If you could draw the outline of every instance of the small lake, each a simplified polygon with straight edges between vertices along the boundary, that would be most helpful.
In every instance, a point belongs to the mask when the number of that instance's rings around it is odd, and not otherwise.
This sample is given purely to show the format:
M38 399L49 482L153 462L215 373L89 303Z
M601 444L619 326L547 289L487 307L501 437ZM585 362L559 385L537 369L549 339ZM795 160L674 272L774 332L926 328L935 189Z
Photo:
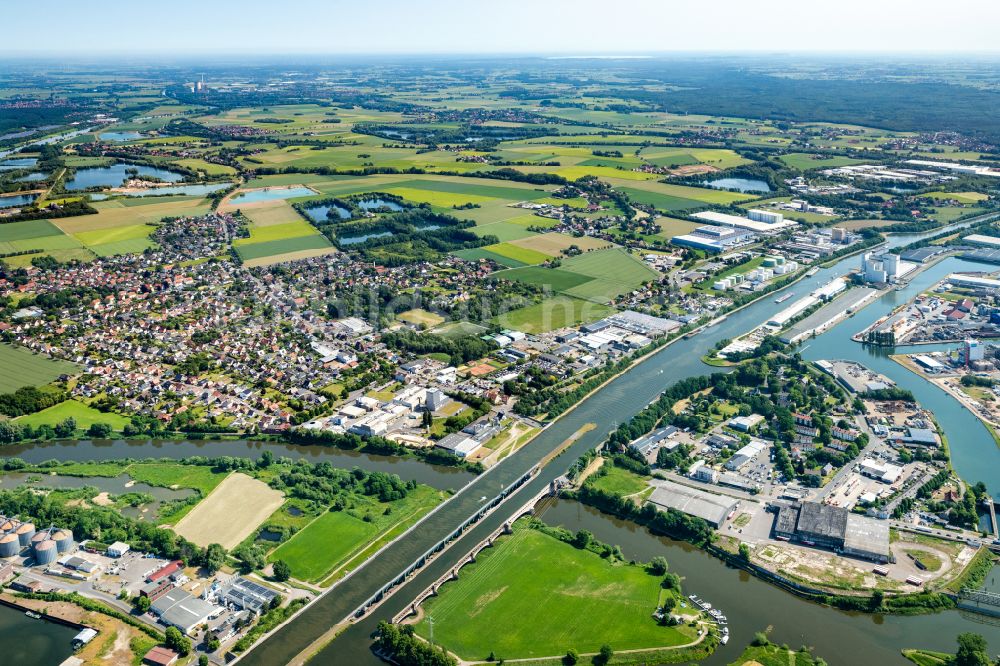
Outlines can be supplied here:
M766 193L772 191L770 185L765 181L757 179L737 178L721 178L708 181L702 181L701 184L715 189L728 190L735 190L744 193Z
M0 196L0 208L23 206L31 203L38 198L39 194L25 194L23 195Z
M114 496L130 493L143 493L151 495L154 500L137 507L125 507L119 510L124 515L139 519L155 519L161 505L166 502L187 498L195 495L197 491L187 488L174 489L150 485L135 481L126 473L115 477L81 477L56 474L47 474L43 472L17 472L0 475L0 490L26 486L55 489L76 489L90 486Z
M410 139L413 135L411 133L398 131L399 130L380 130L379 133L384 135L390 137L398 138L406 140Z
M245 204L309 196L312 196L318 193L307 187L299 186L298 187L278 188L270 188L245 192L241 192L229 201L234 204Z
M38 158L20 158L10 159L0 162L0 170L12 170L32 167L38 162Z
M131 197L174 195L193 195L201 196L230 187L233 183L216 183L192 185L169 186L156 188L150 188L121 193L124 195Z
M391 236L393 232L386 231L373 233L359 236L343 237L336 238L341 245L349 245L358 244L370 239L382 237Z
M361 208L367 211L376 210L384 208L394 211L399 211L404 210L402 206L395 202L382 199L366 199L357 202L357 205Z
M15 180L18 182L36 182L45 180L47 177L46 173L39 172L35 172L21 177Z
M104 132L99 135L101 140L113 142L125 142L145 138L142 133L135 131L113 131L111 132Z
M343 220L351 219L351 213L348 209L335 205L319 205L304 208L303 210L310 219L318 223L324 223L330 220L329 214L332 210L335 216Z
M3 656L1 660L5 664L16 664L20 666L53 666L61 663L73 654L71 641L78 632L74 628L43 619L34 619L27 616L21 611L0 605L0 643L3 647Z
M176 182L183 179L183 175L169 170L141 165L120 163L105 167L79 168L72 178L65 183L65 189L69 191L77 191L97 187L119 187L128 179L127 171L131 170L138 171L138 177L153 177L163 181Z

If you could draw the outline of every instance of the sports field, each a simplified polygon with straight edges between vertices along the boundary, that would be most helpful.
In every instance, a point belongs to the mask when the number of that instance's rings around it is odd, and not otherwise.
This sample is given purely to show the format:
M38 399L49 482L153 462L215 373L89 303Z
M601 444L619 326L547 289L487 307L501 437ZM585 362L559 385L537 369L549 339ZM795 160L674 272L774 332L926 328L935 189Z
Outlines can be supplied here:
M351 511L326 511L270 553L268 561L283 560L291 567L293 577L304 581L319 582L329 578L331 582L356 567L377 548L404 531L443 499L440 492L427 486L419 486L402 499L386 503L378 502L366 497L357 497L354 502L357 507ZM362 518L366 514L371 518L367 521Z
M265 483L241 473L236 472L230 475L178 522L175 528L176 532L196 544L203 547L215 542L227 549L235 547L254 531L262 522L282 505L284 497L280 491L273 489Z
M23 386L39 386L47 384L53 381L63 374L73 375L80 371L77 365L70 362L55 360L34 353L25 347L15 346L7 344L0 344L0 366L3 370L0 374L0 393L12 392Z
M15 420L20 424L35 427L45 424L53 426L64 421L68 418L74 418L78 429L85 430L97 423L105 423L111 425L114 430L121 431L130 420L123 416L109 412L102 412L74 399L70 399L39 412L19 417Z
M429 636L429 617L433 617L434 639L465 660L484 660L491 652L506 659L536 658L563 655L571 648L581 653L596 652L606 643L617 651L661 648L688 644L696 638L694 628L659 626L652 616L660 600L660 577L648 574L641 566L611 563L592 552L576 548L519 522L510 537L502 537L494 547L483 550L474 563L462 568L457 581L445 583L438 595L425 602L423 619L415 626L419 636Z
M418 308L396 314L396 318L407 323L429 327L434 327L439 325L445 321L443 317L437 314Z

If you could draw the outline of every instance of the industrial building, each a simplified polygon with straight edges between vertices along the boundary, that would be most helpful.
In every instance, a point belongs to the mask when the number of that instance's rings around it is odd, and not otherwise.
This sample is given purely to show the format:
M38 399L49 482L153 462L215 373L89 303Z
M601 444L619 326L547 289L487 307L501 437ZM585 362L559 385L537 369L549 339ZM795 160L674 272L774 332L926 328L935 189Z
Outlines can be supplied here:
M982 245L990 247L1000 248L1000 237L978 234L971 234L963 238L961 242L977 245Z
M755 234L727 227L708 225L696 228L692 233L674 236L670 241L676 245L717 252L722 252L752 241Z
M671 437L679 431L675 426L667 426L655 430L648 434L635 440L629 444L629 449L640 455L650 464L654 464L657 460L658 453L661 448L665 448L670 451L680 443L670 441Z
M705 211L693 214L692 217L717 225L739 229L756 233L771 234L797 226L797 222L785 219L782 214L761 210L752 211L760 218L767 219L756 219L752 217L744 217L713 211Z
M466 457L478 449L500 431L499 420L492 421L485 418L470 424L457 433L453 433L436 442L436 446L460 457Z
M177 627L182 633L189 635L198 626L208 621L222 612L222 608L195 597L182 589L174 587L151 603L150 610L157 616L164 625Z
M741 448L725 463L724 467L729 470L738 471L762 453L767 450L768 444L761 440L753 440Z
M248 610L259 615L268 608L273 599L277 597L277 593L261 585L240 576L235 576L223 585L217 599L219 603L227 607L243 610Z
M831 549L839 553L883 563L894 561L889 545L889 523L850 513L847 508L815 502L804 501L797 503L790 503L777 506L777 514L773 528L775 538Z
M702 519L717 528L722 525L729 516L733 514L739 505L738 501L730 497L715 494L693 488L669 480L657 480L653 482L655 488L648 501L662 509L673 509Z
M993 290L1000 289L1000 280L978 276L965 275L956 273L950 275L947 279L948 283L954 286L964 287L976 289L986 289Z

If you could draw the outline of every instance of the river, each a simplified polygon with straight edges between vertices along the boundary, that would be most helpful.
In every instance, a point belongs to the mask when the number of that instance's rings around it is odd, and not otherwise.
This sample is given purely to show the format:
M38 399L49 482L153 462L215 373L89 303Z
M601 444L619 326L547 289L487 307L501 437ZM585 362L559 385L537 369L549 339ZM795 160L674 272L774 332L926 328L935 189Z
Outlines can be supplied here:
M428 464L414 458L402 458L363 453L322 446L305 446L275 442L236 440L96 440L61 441L33 442L2 447L5 457L16 457L34 465L52 460L67 461L92 461L153 458L160 459L178 459L196 456L215 457L225 456L258 459L265 450L269 451L277 458L306 459L312 462L328 462L337 467L348 469L359 467L369 471L378 471L397 474L404 480L415 480L440 490L457 490L476 478L473 473L463 469Z

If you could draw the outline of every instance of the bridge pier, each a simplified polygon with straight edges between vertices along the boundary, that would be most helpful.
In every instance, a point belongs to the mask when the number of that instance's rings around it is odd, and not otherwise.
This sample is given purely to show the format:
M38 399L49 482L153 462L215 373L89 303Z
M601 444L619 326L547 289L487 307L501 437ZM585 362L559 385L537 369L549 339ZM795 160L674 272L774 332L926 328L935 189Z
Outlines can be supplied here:
M997 519L995 507L995 503L991 499L989 502L989 506L991 521L992 531L994 539L1000 538L1000 529L998 529Z

